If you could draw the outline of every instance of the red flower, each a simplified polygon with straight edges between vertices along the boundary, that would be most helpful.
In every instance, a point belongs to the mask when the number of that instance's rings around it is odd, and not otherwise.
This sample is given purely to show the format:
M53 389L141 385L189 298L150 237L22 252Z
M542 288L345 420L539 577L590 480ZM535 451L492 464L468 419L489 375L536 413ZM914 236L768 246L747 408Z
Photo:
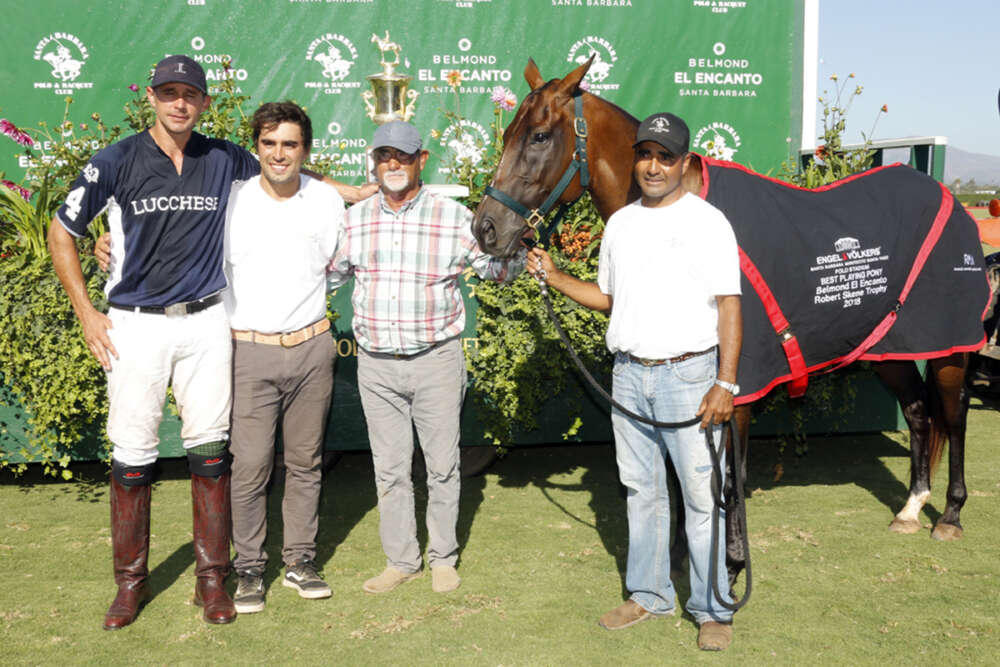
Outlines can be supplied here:
M887 105L883 104L885 105L882 105L881 110L883 113L887 113L888 111Z
M32 193L28 190L8 180L5 179L0 182L4 186L20 195L25 201L29 201Z
M35 144L30 136L6 119L0 119L0 132L6 135L16 142L24 146L31 147Z

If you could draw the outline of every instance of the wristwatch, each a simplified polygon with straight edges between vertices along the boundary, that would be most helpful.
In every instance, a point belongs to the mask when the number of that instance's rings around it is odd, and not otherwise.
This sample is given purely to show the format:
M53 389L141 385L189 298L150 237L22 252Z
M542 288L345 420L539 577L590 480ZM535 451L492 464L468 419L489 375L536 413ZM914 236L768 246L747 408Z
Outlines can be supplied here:
M721 387L729 392L734 396L738 395L740 391L739 385L734 383L730 383L719 379L715 379L715 384Z

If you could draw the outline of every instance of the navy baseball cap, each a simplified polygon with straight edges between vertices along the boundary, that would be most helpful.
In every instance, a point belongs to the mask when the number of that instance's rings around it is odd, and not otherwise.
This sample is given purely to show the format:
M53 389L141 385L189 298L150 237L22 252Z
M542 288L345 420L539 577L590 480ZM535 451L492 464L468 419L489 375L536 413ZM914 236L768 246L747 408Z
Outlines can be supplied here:
M192 86L207 96L206 76L202 66L186 55L172 55L164 58L156 65L150 86L154 88L167 83L182 83Z
M413 154L421 150L422 142L419 132L412 124L404 121L396 120L380 125L376 130L374 134L371 148L373 150L384 147L391 147L409 154Z
M677 116L671 113L657 113L648 117L639 124L633 149L644 141L652 141L662 146L675 155L680 155L689 151L689 130L685 122Z

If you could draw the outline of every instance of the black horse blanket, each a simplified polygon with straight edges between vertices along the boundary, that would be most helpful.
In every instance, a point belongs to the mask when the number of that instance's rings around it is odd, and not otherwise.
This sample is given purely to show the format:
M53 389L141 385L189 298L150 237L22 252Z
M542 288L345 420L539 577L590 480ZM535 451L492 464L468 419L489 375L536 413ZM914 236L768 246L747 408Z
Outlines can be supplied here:
M737 404L752 402L786 381L793 396L804 392L809 373L836 368L854 360L927 359L980 348L984 342L982 318L990 298L978 228L970 216L942 185L922 173L900 164L874 169L812 191L762 176L736 164L703 157L703 188L700 195L725 213L732 224L741 253L744 333L738 380L742 389Z

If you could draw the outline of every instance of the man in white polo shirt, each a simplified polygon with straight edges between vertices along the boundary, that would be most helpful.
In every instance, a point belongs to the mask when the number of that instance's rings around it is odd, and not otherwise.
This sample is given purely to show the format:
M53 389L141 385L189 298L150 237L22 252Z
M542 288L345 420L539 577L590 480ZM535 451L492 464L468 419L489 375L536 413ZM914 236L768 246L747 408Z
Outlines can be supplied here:
M238 613L260 612L265 606L264 584L267 488L273 469L276 428L280 421L286 473L282 506L283 538L282 558L287 569L282 584L298 591L300 596L311 599L329 597L332 591L319 575L315 563L323 440L333 381L334 345L326 312L326 266L334 254L343 219L345 204L336 190L300 173L312 140L311 122L303 110L291 102L263 104L250 121L262 174L234 186L227 210L224 265L230 288L223 293L234 341L233 411L231 429L233 543L237 553L234 564L239 580L234 600Z

